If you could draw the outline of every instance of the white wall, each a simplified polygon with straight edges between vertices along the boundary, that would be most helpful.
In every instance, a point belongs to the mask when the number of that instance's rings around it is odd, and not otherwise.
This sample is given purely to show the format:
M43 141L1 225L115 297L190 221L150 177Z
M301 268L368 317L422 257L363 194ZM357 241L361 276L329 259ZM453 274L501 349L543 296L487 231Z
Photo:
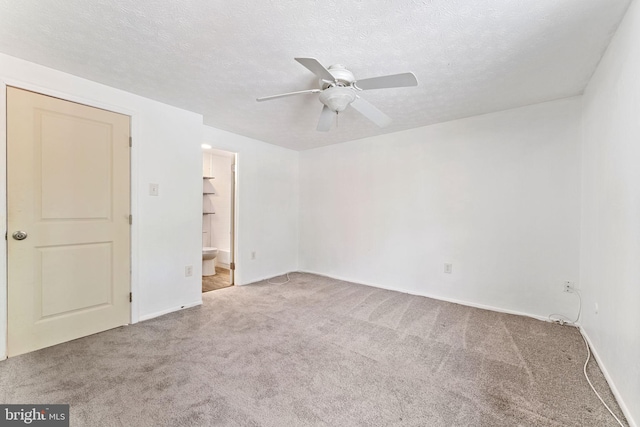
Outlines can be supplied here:
M132 288L134 295L132 310L133 321L201 302L201 157L202 119L199 115L12 57L0 53L0 79L4 83L18 86L67 99L131 115L134 144L132 151L132 210L134 217L132 232ZM0 174L0 223L6 224L6 161L5 157L6 139L5 85L0 83L0 163L2 170ZM1 244L0 261L0 357L6 353L6 246ZM160 196L152 197L148 195L148 183L160 183ZM184 277L184 265L194 265L194 277Z
M573 316L578 311L575 296L561 292L563 280L578 280L579 216L579 143L580 98L571 98L300 152L300 268L304 270L362 283L423 295L545 317L553 312ZM453 263L453 274L444 274L444 263Z
M628 418L640 423L640 273L640 50L637 45L640 38L640 1L633 2L584 94L582 168L582 235L580 280L585 302L582 325L609 376L611 384L626 409ZM595 313L595 303L600 307Z
M237 153L236 195L238 199L237 224L237 249L235 283L243 285L298 269L298 152L294 151L214 128L204 126L204 142L218 149ZM251 260L251 252L256 252L256 258Z
M138 255L140 294L140 319L150 318L161 314L201 303L202 299L201 289L202 249L202 190L201 157L202 119L199 115L144 99L144 108L141 104L141 134L139 138L138 157L139 216L138 225L139 246ZM149 196L148 189L149 183L158 183L160 188L158 197ZM193 266L193 275L185 278L185 268L188 264Z

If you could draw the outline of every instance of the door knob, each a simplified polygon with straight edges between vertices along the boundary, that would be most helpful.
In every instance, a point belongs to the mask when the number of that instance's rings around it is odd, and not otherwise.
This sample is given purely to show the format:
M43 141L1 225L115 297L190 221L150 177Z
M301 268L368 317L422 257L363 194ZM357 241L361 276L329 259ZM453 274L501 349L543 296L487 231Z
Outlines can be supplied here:
M27 238L28 234L24 231L17 231L12 234L12 235L15 240L23 240Z

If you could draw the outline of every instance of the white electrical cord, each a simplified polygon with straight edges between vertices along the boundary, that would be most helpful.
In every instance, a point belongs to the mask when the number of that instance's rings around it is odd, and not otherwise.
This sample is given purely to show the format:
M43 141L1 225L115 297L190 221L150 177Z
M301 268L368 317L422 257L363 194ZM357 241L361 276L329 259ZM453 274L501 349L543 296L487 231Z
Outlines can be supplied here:
M579 331L587 349L587 358L583 367L583 373L589 385L600 401L614 418L620 426L625 427L621 420L616 416L610 408L604 401L593 385L587 373L587 368L591 355L590 349L587 341L581 330L578 326L577 323L581 316L582 302L580 292L576 289L570 287L570 292L575 293L579 299L579 308L577 316L575 320L572 320L561 314L550 314L548 317L551 322L559 323L561 325L568 325L576 327Z
M571 288L570 292L574 293L578 296L579 300L579 308L577 316L575 320L572 320L563 315L559 314L552 314L547 317L552 322L560 323L562 325L568 324L572 326L576 326L576 324L580 318L581 314L582 302L580 293L577 289ZM558 318L552 318L556 316Z
M286 276L287 280L283 282L277 283L270 281L274 278L268 280L267 283L275 285L280 285L288 283L290 280L289 274L287 271Z
M605 407L609 412L615 419L621 427L625 427L621 420L616 416L610 408L604 401L593 385L587 374L587 366L590 359L591 355L590 349L587 341L585 337L582 333L582 331L580 331L581 336L584 342L587 349L588 355L583 367L583 372L586 379L589 385L598 398Z

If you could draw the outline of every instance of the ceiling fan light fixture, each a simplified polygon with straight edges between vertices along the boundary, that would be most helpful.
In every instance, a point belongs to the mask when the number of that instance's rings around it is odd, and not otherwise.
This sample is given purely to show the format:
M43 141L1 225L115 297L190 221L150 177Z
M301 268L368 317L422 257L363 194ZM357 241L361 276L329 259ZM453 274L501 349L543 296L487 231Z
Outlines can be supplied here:
M342 87L336 86L325 89L320 95L319 100L332 111L337 113L341 112L357 98L354 90L348 87Z

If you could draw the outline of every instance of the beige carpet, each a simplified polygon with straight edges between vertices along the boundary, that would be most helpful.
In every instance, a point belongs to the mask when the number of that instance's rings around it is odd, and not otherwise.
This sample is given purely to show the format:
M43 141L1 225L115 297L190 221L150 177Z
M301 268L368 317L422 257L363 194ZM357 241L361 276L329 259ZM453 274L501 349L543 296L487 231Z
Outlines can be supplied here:
M71 426L493 426L612 426L616 425L589 388L581 373L586 350L577 330L524 317L502 314L305 274L292 274L290 283L282 285L259 284L228 288L204 294L204 305L0 362L0 401L4 403L70 403ZM599 370L593 361L588 370L609 403L614 401Z

